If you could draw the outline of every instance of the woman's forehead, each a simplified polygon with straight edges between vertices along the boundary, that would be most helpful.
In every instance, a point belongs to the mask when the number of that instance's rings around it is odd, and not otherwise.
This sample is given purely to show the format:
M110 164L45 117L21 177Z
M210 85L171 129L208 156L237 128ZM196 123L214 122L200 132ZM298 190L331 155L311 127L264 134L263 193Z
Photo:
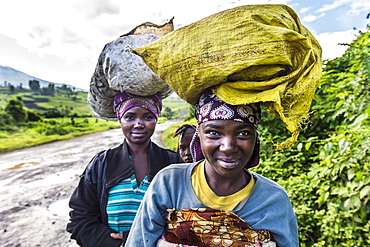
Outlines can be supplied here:
M145 114L152 114L151 111L150 111L147 109L142 107L136 106L134 107L133 107L129 109L124 113L127 114L136 114L140 113Z
M200 127L203 128L224 128L228 127L239 128L249 127L253 127L253 124L248 122L244 122L232 120L210 120L200 124Z

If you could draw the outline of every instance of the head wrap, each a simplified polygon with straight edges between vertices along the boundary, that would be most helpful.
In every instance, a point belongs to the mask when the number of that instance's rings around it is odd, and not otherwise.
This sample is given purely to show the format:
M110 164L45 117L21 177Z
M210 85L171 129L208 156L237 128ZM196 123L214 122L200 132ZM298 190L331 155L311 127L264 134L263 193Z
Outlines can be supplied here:
M181 137L184 134L187 129L191 129L194 130L194 134L197 128L197 126L192 124L184 124L180 126L175 132L172 137L174 138L178 136L179 134L181 139ZM176 149L176 152L179 153L179 142ZM180 141L180 139L178 140Z
M232 120L234 121L250 123L257 129L259 121L261 117L261 110L259 104L237 105L231 105L219 99L211 90L207 90L201 95L197 104L196 105L196 110L195 114L197 119L198 124L197 128L190 145L193 161L198 161L205 158L202 153L199 136L199 125L207 121L214 120ZM252 155L245 167L248 168L256 166L259 162L259 154L260 146L259 133L257 132L256 144Z
M196 110L195 114L198 122L198 124L211 120L232 120L242 122L248 122L254 125L256 129L261 116L261 112L259 104L237 105L231 105L223 101L216 96L211 90L207 90L200 96L198 104L196 106Z
M119 121L120 121L126 111L134 107L141 107L146 109L152 113L158 119L160 113L162 108L162 100L161 93L157 93L153 95L149 96L141 96L130 94L126 92L118 92L115 96L113 102L113 107Z
M173 138L178 136L179 135L180 135L185 132L186 129L191 128L195 130L196 130L196 125L190 124L184 124L180 126L175 132L172 137L173 137Z

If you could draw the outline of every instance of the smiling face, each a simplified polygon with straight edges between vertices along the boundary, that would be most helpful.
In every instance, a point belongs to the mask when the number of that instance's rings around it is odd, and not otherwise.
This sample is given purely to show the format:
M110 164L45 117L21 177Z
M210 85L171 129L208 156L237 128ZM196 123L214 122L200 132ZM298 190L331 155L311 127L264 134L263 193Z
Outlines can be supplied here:
M206 161L206 174L215 180L229 178L236 178L241 175L244 167L251 157L254 149L257 134L253 125L249 123L241 122L230 120L210 120L199 125L199 135L202 151ZM207 165L211 169L207 169Z
M148 142L154 132L156 125L157 121L154 115L148 110L144 108L140 107L133 107L126 111L121 119L120 124L121 122L121 128L126 139L129 144L142 144Z

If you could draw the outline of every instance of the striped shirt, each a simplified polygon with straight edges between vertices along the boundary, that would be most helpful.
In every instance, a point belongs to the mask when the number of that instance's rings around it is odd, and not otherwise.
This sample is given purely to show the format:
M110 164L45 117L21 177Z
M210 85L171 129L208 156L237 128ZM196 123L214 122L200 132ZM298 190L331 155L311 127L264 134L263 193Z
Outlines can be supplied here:
M110 228L115 230L119 232L126 231L130 230L136 213L145 193L147 190L150 183L148 180L148 176L145 177L139 186L138 186L135 175L134 173L130 178L123 180L109 190L108 195L108 200L106 209L108 218L108 224Z

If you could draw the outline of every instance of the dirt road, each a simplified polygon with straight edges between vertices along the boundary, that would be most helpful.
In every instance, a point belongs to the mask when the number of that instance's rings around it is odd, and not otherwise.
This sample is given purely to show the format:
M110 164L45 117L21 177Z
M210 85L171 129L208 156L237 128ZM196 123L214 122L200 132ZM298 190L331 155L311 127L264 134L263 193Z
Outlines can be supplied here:
M61 141L17 151L0 154L0 247L33 247L37 246L48 247L78 247L74 240L70 240L70 235L65 231L69 211L68 202L71 195L78 182L79 176L83 171L89 160L99 151L116 146L122 142L123 136L120 128L87 135L69 140ZM161 134L170 124L181 120L173 120L162 124L158 124L155 133L151 139L162 147Z

